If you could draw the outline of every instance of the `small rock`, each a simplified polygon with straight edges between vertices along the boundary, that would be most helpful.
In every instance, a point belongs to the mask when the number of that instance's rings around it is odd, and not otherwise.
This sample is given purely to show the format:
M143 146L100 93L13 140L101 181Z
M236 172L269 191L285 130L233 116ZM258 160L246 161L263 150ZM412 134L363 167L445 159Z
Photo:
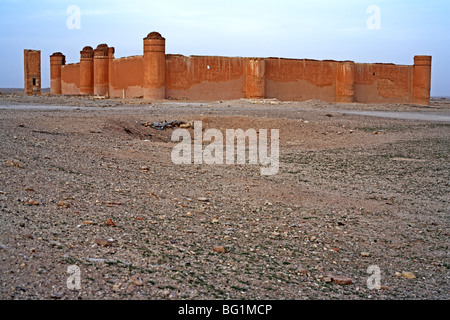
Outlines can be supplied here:
M39 202L35 200L30 199L27 203L29 206L35 206L39 205Z
M69 208L71 207L70 203L65 202L63 201L59 201L58 204L60 208Z
M116 227L116 225L111 218L108 218L107 222L105 223L109 226Z
M59 248L63 246L61 243L54 240L49 240L49 244L53 247L57 247Z
M113 242L113 240L109 239L97 239L96 238L95 243L101 246L112 246Z
M368 252L361 252L361 256L365 257L369 257L370 255L370 253Z
M224 246L216 246L215 248L214 246L214 251L218 253L226 253L226 250Z
M275 237L280 237L281 235L281 233L277 232L272 232L272 236Z
M308 274L309 270L304 267L300 266L297 268L297 272L301 274L305 274L304 275Z
M84 224L91 225L95 223L92 221L83 221Z
M397 277L401 277L403 275L401 273L397 272L395 272L395 276Z
M52 299L57 299L58 300L62 298L62 296L60 294L56 293L52 293L51 296Z
M341 285L349 285L353 283L352 279L344 277L345 276L340 276L328 274L324 276L326 277L330 277L333 282L333 283Z
M125 290L127 294L131 294L133 293L135 289L135 285L133 284L129 284L126 289L127 290Z
M204 197L200 197L199 196L198 201L207 202L208 200L208 199Z
M131 278L133 282L136 286L143 286L143 282L142 279L138 276L137 275L133 275Z
M12 166L23 169L24 168L22 164L18 161L10 160L5 163L9 166Z
M416 279L416 275L415 277L414 273L410 272L407 272L403 271L402 274L402 276L408 279Z
M121 288L122 284L120 283L116 283L118 284L114 284L113 289L114 292L118 292Z

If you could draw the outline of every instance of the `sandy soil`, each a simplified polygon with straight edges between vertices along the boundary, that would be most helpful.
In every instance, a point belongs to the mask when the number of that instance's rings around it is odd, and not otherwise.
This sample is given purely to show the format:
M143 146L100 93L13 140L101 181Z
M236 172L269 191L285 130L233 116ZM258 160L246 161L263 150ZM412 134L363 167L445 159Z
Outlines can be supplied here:
M380 299L449 299L449 279L450 123L435 121L418 121L372 117L350 114L344 110L390 111L449 114L450 106L447 101L434 101L429 108L410 105L329 104L320 101L292 102L242 100L206 102L165 101L151 103L138 100L106 99L46 95L31 98L20 94L2 94L0 98L0 299ZM202 121L204 129L280 129L280 170L275 176L261 176L258 165L174 165L170 156L175 143L170 140L173 129L157 130L141 125L165 120ZM68 289L68 267L76 264L81 272L81 289ZM378 266L381 276L379 289L368 288L368 266Z

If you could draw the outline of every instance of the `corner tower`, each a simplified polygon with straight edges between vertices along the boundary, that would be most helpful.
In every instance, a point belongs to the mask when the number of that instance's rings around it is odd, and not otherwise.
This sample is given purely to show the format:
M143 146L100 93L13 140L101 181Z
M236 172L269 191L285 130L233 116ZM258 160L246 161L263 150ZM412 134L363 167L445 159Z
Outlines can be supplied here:
M24 83L25 93L28 95L37 94L41 94L41 51L37 50L30 50L26 49L24 52Z
M422 105L429 105L430 101L431 77L431 66L432 56L414 56L413 86L413 102Z

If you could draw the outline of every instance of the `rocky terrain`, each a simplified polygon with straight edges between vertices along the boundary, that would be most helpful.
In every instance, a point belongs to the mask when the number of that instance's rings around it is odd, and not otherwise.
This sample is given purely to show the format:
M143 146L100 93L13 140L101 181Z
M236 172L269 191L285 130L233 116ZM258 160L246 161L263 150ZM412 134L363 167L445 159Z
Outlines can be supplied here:
M446 101L433 101L430 107L399 105L332 104L319 101L285 102L274 100L245 100L208 102L168 101L155 102L87 97L42 95L35 97L12 93L0 95L0 298L4 300L43 299L281 299L449 299L450 124L444 121L404 120L349 114L347 110L364 110L448 114L450 106ZM170 154L176 143L171 141L172 128L157 130L144 124L165 121L202 121L204 129L280 129L280 168L275 176L260 175L260 165L241 165L173 164ZM80 271L80 288L69 287L73 265Z

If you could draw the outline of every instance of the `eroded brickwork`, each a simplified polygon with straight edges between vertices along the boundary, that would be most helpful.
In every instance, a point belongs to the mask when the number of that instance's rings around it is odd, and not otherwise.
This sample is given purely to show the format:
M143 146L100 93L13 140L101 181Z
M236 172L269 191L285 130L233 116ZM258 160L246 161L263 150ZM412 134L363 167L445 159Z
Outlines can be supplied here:
M28 50L24 50L24 86L26 94L31 95L41 94L41 52L38 50L30 50L26 49Z

